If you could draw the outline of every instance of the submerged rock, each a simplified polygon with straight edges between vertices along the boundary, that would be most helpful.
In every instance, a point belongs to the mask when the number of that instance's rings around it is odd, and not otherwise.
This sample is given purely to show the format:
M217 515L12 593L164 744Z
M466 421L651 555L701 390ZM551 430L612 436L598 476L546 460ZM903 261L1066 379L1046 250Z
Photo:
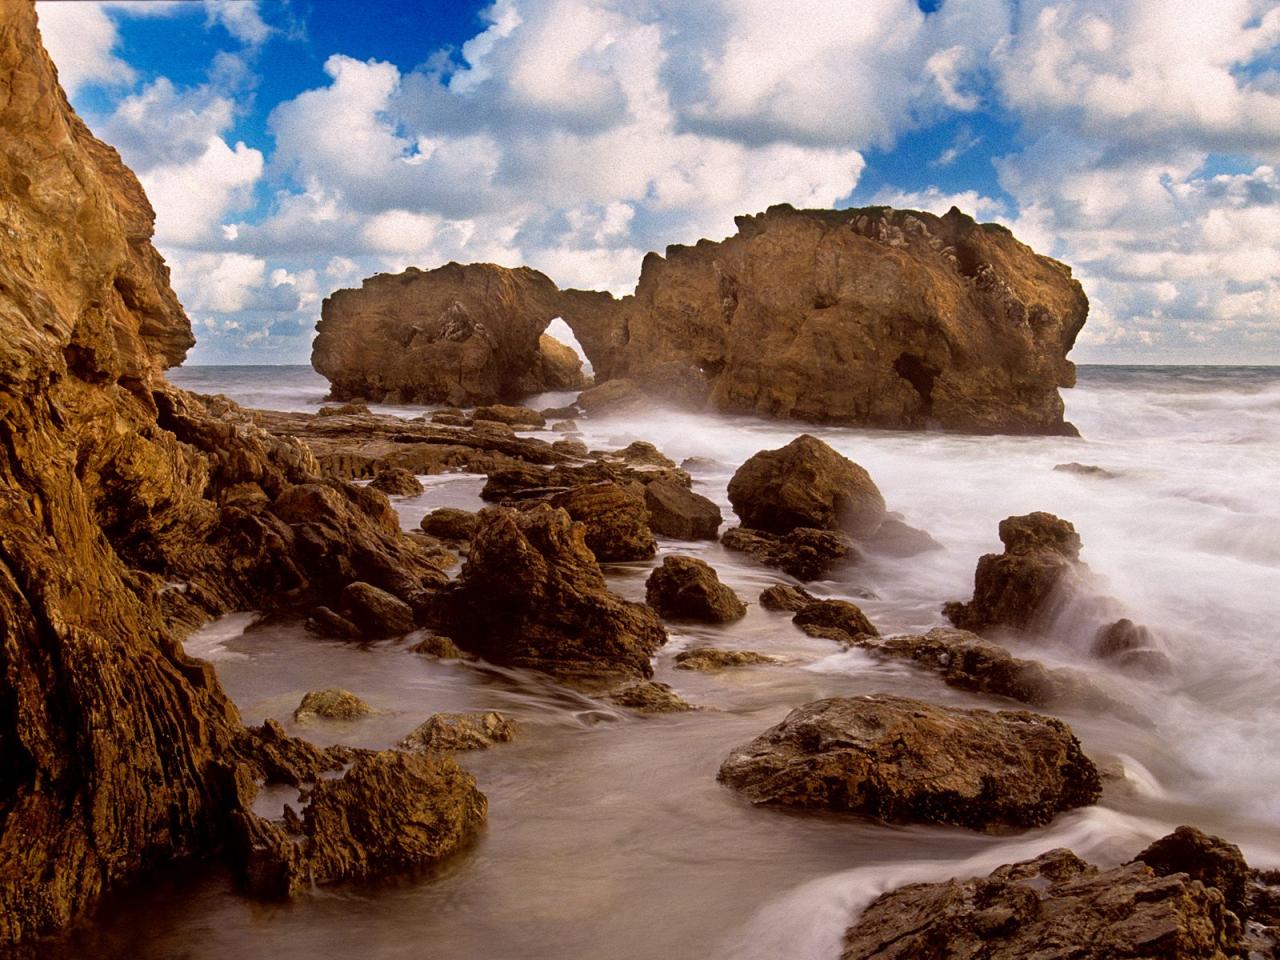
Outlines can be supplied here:
M1100 795L1099 774L1063 721L1030 713L954 709L889 695L821 700L793 710L782 722L731 753L720 768L719 780L743 792L753 803L844 810L887 821L950 824L981 830L996 827L1028 827L1045 825L1060 811L1094 803Z
M316 717L329 720L350 721L370 715L375 711L368 704L355 695L345 690L333 688L307 693L293 713L293 720L303 722Z
M663 563L651 573L646 583L646 602L665 618L721 623L741 619L746 613L746 607L733 591L720 581L714 569L702 560L688 556L669 555L663 558Z
M518 732L518 726L513 720L499 713L490 711L469 713L437 713L416 728L397 745L402 749L416 751L440 750L445 751L458 751L486 749L499 743L510 742Z
M424 491L424 487L414 474L402 468L391 467L380 470L371 482L370 487L390 495L411 496L420 494Z
M666 478L653 481L645 486L645 503L649 513L651 527L655 533L676 539L687 540L716 540L723 519L720 508L711 500L690 490L686 486Z
M1115 479L1119 474L1096 465L1089 465L1076 462L1069 462L1055 465L1052 469L1057 472L1069 473L1101 479Z
M799 580L808 581L827 579L842 565L854 562L861 557L850 538L841 532L806 528L797 528L781 536L734 526L726 531L720 539L724 547L744 553L763 565L776 567Z
M641 713L657 714L695 711L699 708L689 703L675 693L669 685L651 680L644 680L620 686L605 694L605 698L616 704Z
M680 652L675 658L675 665L677 669L704 671L711 671L742 666L772 664L780 662L778 658L746 650L730 650L708 647L700 647Z
M857 644L865 638L879 637L879 632L857 605L849 601L833 600L813 600L799 609L793 617L793 623L810 636L833 640L847 644Z

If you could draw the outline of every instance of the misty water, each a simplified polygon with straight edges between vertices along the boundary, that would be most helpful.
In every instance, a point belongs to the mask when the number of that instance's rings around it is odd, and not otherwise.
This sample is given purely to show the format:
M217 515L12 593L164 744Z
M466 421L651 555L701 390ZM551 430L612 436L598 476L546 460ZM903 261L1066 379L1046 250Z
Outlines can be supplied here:
M730 510L724 490L733 470L755 451L780 446L807 429L868 469L892 508L945 548L907 559L871 556L833 581L809 585L820 596L855 599L885 635L942 626L941 603L970 596L976 558L998 548L997 523L1005 516L1046 509L1075 523L1100 590L1118 599L1120 611L1155 631L1173 666L1169 675L1145 679L1107 667L1087 654L1093 623L1071 607L1039 636L1016 644L1018 655L1082 668L1128 709L1123 716L1082 709L1061 711L1095 761L1112 771L1099 805L1061 815L1046 828L994 836L959 829L886 826L854 817L753 808L714 780L723 756L803 703L823 696L894 692L955 705L1008 707L1010 702L948 689L936 676L804 636L782 615L752 605L746 619L723 627L670 625L670 641L656 659L656 676L704 711L643 718L565 690L537 674L421 657L403 641L363 645L319 640L296 626L255 626L252 614L226 616L189 639L187 651L211 660L247 723L270 717L318 743L389 747L435 711L497 709L521 721L523 734L512 744L458 757L490 798L490 821L470 848L427 874L370 886L329 886L287 904L261 904L237 896L227 870L217 866L177 869L135 892L117 896L76 940L81 955L114 958L338 957L586 960L590 958L835 958L843 929L871 897L904 882L974 874L1063 845L1102 865L1120 862L1179 823L1190 823L1239 843L1254 866L1280 868L1280 676L1276 628L1280 608L1280 368L1085 368L1065 397L1083 439L986 437L823 428L751 418L656 412L642 418L579 421L587 445L597 450L649 439L676 461L695 456L717 462L694 473L695 488ZM308 411L320 406L327 384L308 368L203 368L174 370L172 380L199 392L222 392L249 406ZM661 553L691 553L706 559L745 600L786 577L715 545L661 541ZM331 686L348 688L378 708L374 717L352 723L293 723L291 714L306 691ZM408 529L436 505L478 508L483 477L454 474L427 478L424 495L393 499ZM705 643L783 656L785 663L704 674L672 669L676 652ZM611 587L628 598L642 599L650 562L609 565ZM1103 467L1111 479L1052 470L1070 461ZM423 407L374 408L405 416ZM274 791L263 803L294 799Z

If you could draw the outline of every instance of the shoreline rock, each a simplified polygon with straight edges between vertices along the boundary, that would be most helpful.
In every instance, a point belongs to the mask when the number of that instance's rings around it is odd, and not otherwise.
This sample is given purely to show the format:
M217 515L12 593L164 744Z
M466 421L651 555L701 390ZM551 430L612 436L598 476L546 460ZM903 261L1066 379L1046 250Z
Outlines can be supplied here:
M663 557L663 563L651 573L646 582L646 602L665 618L716 623L726 623L740 619L746 615L747 608L730 587L721 582L715 570L704 561L693 557L670 555Z

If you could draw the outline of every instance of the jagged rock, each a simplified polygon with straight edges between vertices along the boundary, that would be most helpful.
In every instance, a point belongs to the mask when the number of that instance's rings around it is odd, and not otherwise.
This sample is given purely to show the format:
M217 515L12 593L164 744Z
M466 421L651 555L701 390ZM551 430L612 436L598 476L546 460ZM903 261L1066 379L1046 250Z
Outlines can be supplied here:
M425 637L410 647L411 652L443 659L468 659L468 655L462 650L448 637L433 634Z
M586 543L599 561L606 562L649 559L656 553L657 547L643 499L615 483L608 481L580 486L552 495L548 501L552 506L564 509L572 519L584 525Z
M1052 469L1057 472L1062 472L1102 479L1112 479L1120 475L1099 466L1083 464L1078 462L1069 462L1055 465Z
M467 541L471 539L477 527L478 519L476 513L456 508L442 507L425 514L420 522L421 529L430 535L457 542Z
M1243 920L1249 919L1247 899L1247 885L1250 878L1250 869L1239 847L1218 837L1208 835L1194 827L1184 825L1179 827L1172 833L1152 843L1135 857L1133 861L1146 864L1159 876L1182 874L1221 891L1227 907Z
M742 666L779 663L778 658L746 650L730 650L708 647L700 647L680 652L675 658L675 665L677 669L704 671L711 671Z
M719 779L743 792L753 803L846 810L887 821L951 824L979 830L1005 826L1028 827L1046 824L1060 811L1096 802L1101 790L1098 772L1064 722L1035 714L947 708L895 696L874 696L820 700L795 710L755 740L734 750L720 767Z
M804 434L779 449L762 451L749 458L735 473L728 486L729 499L744 528L784 535L798 528L841 530L859 538L873 535L885 519L886 509L883 497L865 470L841 455L820 439Z
M324 301L312 353L312 365L331 382L331 396L336 399L361 398L385 402L416 403L445 402L459 406L514 401L546 387L533 382L543 363L539 344L542 333L557 311L559 293L549 278L530 268L509 269L491 264L449 264L426 272L411 267L399 275L380 274L364 280L360 289L337 290Z
M566 512L541 504L525 512L493 507L482 512L470 553L458 579L443 595L440 613L443 629L461 645L493 662L542 670L564 677L649 677L653 673L650 659L667 638L656 613L643 604L627 602L610 593L595 558L586 545L584 526L573 522Z
M355 695L345 690L333 688L307 693L293 713L293 719L301 723L314 718L331 720L348 721L359 719L374 712L372 707Z
M499 713L491 711L471 713L439 713L432 716L397 744L402 749L413 751L427 751L431 750L458 751L486 749L499 743L512 741L518 729L516 722Z
M472 414L473 420L477 422L486 421L499 423L514 427L533 427L540 428L546 425L546 419L542 413L523 406L503 404L493 404L477 407Z
M341 598L349 619L359 627L369 637L382 637L399 635L412 631L415 626L413 609L393 595L370 584L357 581L349 584L343 590Z
M646 602L665 618L693 620L718 623L741 619L746 613L746 607L733 591L720 581L714 569L700 559L685 556L669 555L663 558L663 563L652 572L646 582Z
M812 601L799 609L793 617L793 623L810 636L833 640L847 644L857 644L864 638L879 636L879 632L857 605L849 601L829 599Z
M725 548L745 553L761 564L776 567L799 580L808 581L825 579L842 564L856 561L860 555L849 537L841 532L799 527L782 536L733 526L721 536L721 543Z
M978 633L997 626L1019 630L1030 628L1044 613L1051 600L1060 599L1077 577L1081 541L1072 524L1048 513L1037 512L1007 518L999 524L999 536L1006 548L1002 554L988 554L981 557L976 568L974 595L968 603L952 602L945 605L943 612L955 626Z
M588 382L583 370L582 359L574 349L545 333L540 336L538 354L532 369L518 382L518 392L524 395L553 391L581 390Z
M636 466L651 466L672 469L676 468L675 462L659 451L655 445L646 441L633 441L625 447L611 452L608 456Z
M693 711L698 709L673 692L669 685L651 680L643 680L621 686L606 693L605 698L619 705L638 712L651 714L685 712Z
M986 877L908 885L879 896L845 934L842 960L1024 960L1220 960L1243 955L1239 921L1225 907L1221 892L1181 875L1160 878L1144 865L1135 863L1102 871L1065 849L1054 849L1030 861L999 867Z
M979 433L1072 433L1056 388L1075 384L1074 366L1065 358L1085 320L1089 304L1065 265L1034 253L999 225L977 223L954 208L944 216L880 207L843 210L800 210L775 205L762 214L737 218L738 234L722 242L668 247L665 256L646 255L635 294L618 300L606 294L564 290L560 310L595 369L599 391L625 377L634 395L645 391L664 401L813 421L914 429L934 426Z
M786 584L777 584L763 590L759 596L760 605L768 610L797 612L817 599L804 588Z
M716 540L723 517L720 508L712 501L669 479L658 479L645 486L645 503L649 513L651 528L658 534L676 539L689 540Z
M379 471L369 485L373 488L389 495L410 496L419 495L424 491L424 487L414 474L402 468L391 467Z

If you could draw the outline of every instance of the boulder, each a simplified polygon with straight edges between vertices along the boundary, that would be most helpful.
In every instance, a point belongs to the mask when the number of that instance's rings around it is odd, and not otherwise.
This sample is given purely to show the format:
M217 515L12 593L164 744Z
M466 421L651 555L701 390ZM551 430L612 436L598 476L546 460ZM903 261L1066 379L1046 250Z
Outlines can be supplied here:
M551 430L557 433L578 434L580 430L578 423L572 419L565 419L552 424Z
M586 543L599 561L608 562L648 559L656 553L657 547L643 499L616 483L607 481L574 487L550 497L548 501L552 506L564 509L572 519L583 524Z
M999 536L1005 547L1003 554L985 554L977 564L973 599L966 603L954 602L946 604L943 612L955 626L978 633L998 627L1024 631L1049 614L1051 602L1062 601L1078 581L1081 541L1072 524L1044 511L1006 518L999 524Z
M1219 837L1208 835L1194 827L1183 825L1172 833L1152 843L1134 858L1134 862L1146 864L1159 876L1184 875L1222 892L1227 907L1243 920L1250 919L1247 898L1250 869L1239 847Z
M557 452L570 457L583 458L588 456L589 450L586 444L579 440L566 438L554 441L551 446Z
M543 670L565 678L647 678L652 675L651 657L667 638L656 612L644 605L625 601L609 592L595 557L586 545L584 526L574 522L565 511L540 504L527 512L493 507L482 512L470 553L457 581L442 594L439 612L444 631L463 647L497 663Z
M398 744L400 749L412 751L458 751L486 749L499 743L512 741L518 730L516 722L501 714L491 711L468 713L436 713L416 728Z
M342 592L341 599L349 619L354 623L369 637L385 637L407 633L415 629L414 614L410 606L390 593L367 583L356 581L347 585Z
M606 454L609 458L616 459L635 466L650 466L671 469L677 468L675 462L662 453L655 445L647 441L634 441L624 447Z
M667 555L646 581L646 602L665 618L721 623L741 619L746 613L746 607L731 588L721 583L714 569L700 559L685 556Z
M645 504L649 512L650 524L654 532L663 536L684 540L716 540L723 517L720 509L713 501L670 479L658 479L645 486Z
M472 413L473 422L495 422L514 427L526 427L541 428L545 426L546 420L543 414L525 406L502 404L492 404L476 407Z
M729 483L728 496L744 527L784 536L797 528L845 531L856 538L869 537L875 533L885 518L886 510L883 497L866 471L817 438L804 434L780 449L758 452L740 467Z
M414 474L403 468L392 467L379 470L370 484L371 487L389 495L408 496L419 495L424 491L424 487Z
M676 669L694 670L707 672L742 666L772 664L780 662L778 658L746 650L730 650L708 647L700 647L680 652L675 658Z
M908 557L935 550L943 549L942 545L927 532L909 525L897 517L887 516L874 534L862 541L868 550L885 555L897 557Z
M355 695L346 690L332 688L305 694L300 704L293 713L293 719L298 722L304 722L316 718L341 721L352 721L369 715L374 712L372 707Z
M767 610L797 612L817 599L804 588L786 584L777 584L763 590L759 596L759 604Z
M732 527L721 536L721 543L725 548L745 553L761 564L776 567L799 580L806 581L826 579L841 566L858 560L860 555L850 538L841 532L808 528L797 528L782 536L765 533L740 527Z
M461 542L470 540L477 528L478 520L476 513L456 508L442 507L425 514L420 522L421 529L428 534L450 541Z
M613 689L605 694L605 699L639 713L654 714L689 712L699 709L676 694L669 685L651 680L644 680L626 684Z
M812 601L799 609L793 617L793 623L810 636L833 640L847 644L857 644L866 638L879 637L879 632L856 604L848 601L831 599Z
M414 644L409 649L414 653L444 659L469 659L468 655L462 650L448 637L433 634L425 637Z
M720 767L719 778L757 804L844 810L891 822L951 824L976 829L1044 826L1060 811L1094 803L1100 795L1100 779L1094 764L1085 756L1069 727L1060 720L1025 712L951 709L893 695L821 700L798 708L755 740L734 750Z
M1227 908L1219 891L1185 875L1160 876L1139 862L1101 871L1065 849L1054 849L1032 860L1000 867L985 877L910 884L884 894L869 905L844 936L842 960L916 960L921 957L960 960L1217 960L1245 956L1239 921Z

